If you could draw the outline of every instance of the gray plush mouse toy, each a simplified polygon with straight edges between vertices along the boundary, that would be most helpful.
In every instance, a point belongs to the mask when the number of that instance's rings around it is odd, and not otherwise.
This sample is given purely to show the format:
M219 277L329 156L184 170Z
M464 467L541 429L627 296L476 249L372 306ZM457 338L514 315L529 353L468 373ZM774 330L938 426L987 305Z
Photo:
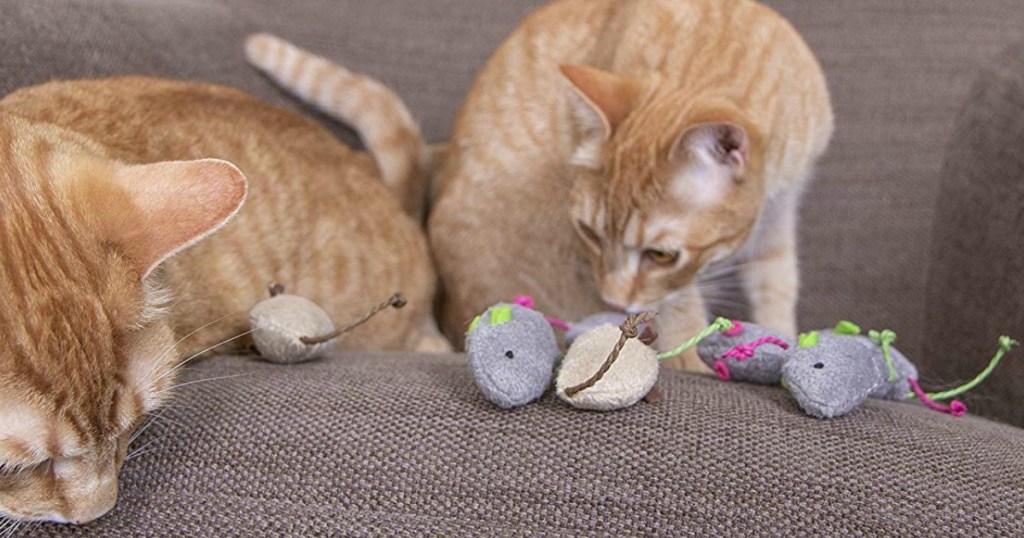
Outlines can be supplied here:
M475 381L485 398L502 408L509 409L527 404L539 398L551 383L554 368L561 354L555 335L548 320L540 313L530 308L516 304L498 303L473 320L467 333L466 348Z
M968 383L954 389L937 393L925 393L917 383L918 373L916 367L892 345L897 339L893 331L869 331L865 336L855 324L844 321L831 330L801 334L795 346L781 335L756 325L735 323L733 329L707 338L698 348L698 355L723 379L768 384L781 384L786 387L804 412L818 418L830 418L842 416L852 411L868 398L899 400L919 398L927 407L959 417L966 412L966 405L954 399L948 406L936 402L954 398L980 384L994 369L1004 356L1017 342L1005 336L999 338L999 349L985 370Z

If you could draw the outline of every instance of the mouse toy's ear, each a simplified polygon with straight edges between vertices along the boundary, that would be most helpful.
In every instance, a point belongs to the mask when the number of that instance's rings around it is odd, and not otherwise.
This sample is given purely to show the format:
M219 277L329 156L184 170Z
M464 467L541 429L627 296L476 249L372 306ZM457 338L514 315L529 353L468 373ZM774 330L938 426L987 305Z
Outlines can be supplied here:
M91 204L92 217L98 218L107 240L116 245L133 261L144 278L164 261L208 236L223 226L240 210L247 193L247 182L241 171L229 162L213 159L191 161L177 161L140 165L119 165L113 173L114 184L119 192L100 203Z

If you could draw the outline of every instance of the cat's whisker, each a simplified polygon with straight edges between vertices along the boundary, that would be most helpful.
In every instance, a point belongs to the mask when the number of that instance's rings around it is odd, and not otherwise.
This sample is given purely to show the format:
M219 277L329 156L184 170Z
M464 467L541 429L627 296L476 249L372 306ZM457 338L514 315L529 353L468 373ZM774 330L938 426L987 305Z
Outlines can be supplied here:
M703 274L698 274L694 281L701 282L706 282L722 280L734 280L741 281L742 279L740 273L730 270L724 270L711 273Z
M710 282L724 279L731 280L740 280L741 278L740 273L734 270L731 268L712 272L698 274L695 279L696 282Z
M128 456L126 456L125 461L129 461L133 460L150 453L154 452L160 448L158 445L149 449L141 451L136 452Z
M741 309L746 307L747 305L738 302L725 300L710 300L706 302L707 306L713 310L718 308L733 309Z
M237 311L225 315L199 327L182 337L171 345L164 351L156 357L150 370L145 377L148 377L153 374L156 369L161 365L163 360L167 354L176 349L182 342L203 330L232 316L237 315L241 311Z
M193 384L209 382L253 375L254 372L248 372L246 373L236 374L224 376L220 376L211 378L207 378L189 381L158 391L158 394L160 394L176 390L182 387L191 385Z
M143 425L138 428L129 439L128 444L131 445L136 440L148 429L159 420L163 419L163 415L166 413L170 406L167 406L163 408L156 414L150 416ZM171 419L164 419L169 421Z
M129 446L133 443L155 422L155 418L151 417L141 426L132 434L128 441Z
M162 375L158 377L151 382L151 385L156 383L178 372L187 364L191 361L218 347L248 335L252 333L256 328L252 328L232 337L222 341L203 350L196 353L185 359Z
M731 291L742 290L744 287L740 282L723 282L721 283L699 283L694 287L699 291L717 291L722 290Z
M1 532L0 537L5 538L11 538L21 525L23 520L10 519L4 523L4 525L0 531Z
M699 275L708 274L713 274L737 272L755 265L760 262L752 260L739 260L737 261L726 261L706 266L700 271Z
M142 445L128 452L125 459L129 459L142 450L143 450L150 446L154 443L163 438L158 437L148 441Z

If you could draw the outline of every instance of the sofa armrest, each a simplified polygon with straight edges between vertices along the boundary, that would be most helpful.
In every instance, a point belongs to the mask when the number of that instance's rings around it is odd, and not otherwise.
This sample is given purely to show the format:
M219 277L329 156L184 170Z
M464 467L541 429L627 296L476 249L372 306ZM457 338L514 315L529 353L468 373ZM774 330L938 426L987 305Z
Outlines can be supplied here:
M982 73L957 121L944 166L931 248L932 258L926 306L926 344L920 366L925 382L949 384L975 376L997 348L997 337L1003 334L1024 340L1024 41L1012 46ZM990 379L966 399L973 411L1018 425L1024 425L1024 359L1010 357Z

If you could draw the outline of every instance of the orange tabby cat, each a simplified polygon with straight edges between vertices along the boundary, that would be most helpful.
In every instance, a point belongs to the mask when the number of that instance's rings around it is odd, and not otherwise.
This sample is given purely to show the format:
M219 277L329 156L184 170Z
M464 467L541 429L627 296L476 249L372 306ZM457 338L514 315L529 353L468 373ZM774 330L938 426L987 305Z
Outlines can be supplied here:
M534 295L542 312L572 320L611 307L631 311L658 309L659 346L673 348L705 326L707 313L695 282L710 263L739 260L743 283L750 297L755 321L793 335L798 282L795 239L798 199L814 164L827 147L834 126L829 97L820 66L798 33L780 15L751 0L560 0L530 15L485 65L461 111L449 151L437 181L437 200L429 221L430 236L445 291L444 328L453 339L464 333L465 323L493 302L522 293ZM704 369L692 353L673 362L676 367Z
M225 87L141 78L119 78L94 81L57 82L17 91L0 101L0 470L0 512L18 519L84 522L102 515L116 503L117 476L131 432L168 397L183 358L241 334L236 344L246 346L247 309L267 296L267 284L275 281L319 303L337 322L349 321L397 290L410 300L405 309L377 317L339 342L342 349L442 349L446 347L430 317L435 280L423 234L379 179L371 158L351 151L313 122Z

